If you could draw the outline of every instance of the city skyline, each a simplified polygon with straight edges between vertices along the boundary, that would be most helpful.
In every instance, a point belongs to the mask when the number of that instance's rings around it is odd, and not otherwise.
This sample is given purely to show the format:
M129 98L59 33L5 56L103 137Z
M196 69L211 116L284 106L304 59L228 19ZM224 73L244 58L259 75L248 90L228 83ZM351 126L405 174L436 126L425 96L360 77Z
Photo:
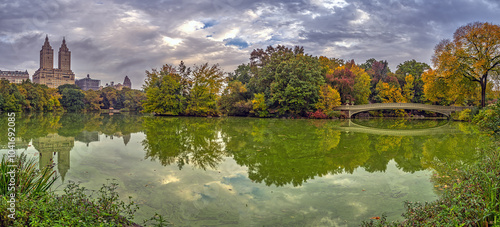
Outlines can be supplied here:
M354 60L360 64L371 58L388 61L391 70L395 71L398 64L412 59L429 64L436 44L443 39L451 39L456 28L472 22L479 21L500 24L500 18L496 13L500 8L497 2L485 0L481 1L458 0L437 2L422 0L400 2L387 0L376 1L354 0L268 1L185 1L181 2L165 1L94 1L90 4L71 0L29 1L21 1L0 3L0 71L28 71L31 77L38 67L38 53L46 35L58 45L64 36L72 53L72 67L77 79L82 79L88 74L103 81L121 82L125 74L129 76L134 89L141 89L145 76L144 71L166 64L178 65L182 59L188 66L199 65L204 63L219 64L227 72L232 72L238 64L247 63L252 50L270 45L304 46L305 52L317 56L323 56Z

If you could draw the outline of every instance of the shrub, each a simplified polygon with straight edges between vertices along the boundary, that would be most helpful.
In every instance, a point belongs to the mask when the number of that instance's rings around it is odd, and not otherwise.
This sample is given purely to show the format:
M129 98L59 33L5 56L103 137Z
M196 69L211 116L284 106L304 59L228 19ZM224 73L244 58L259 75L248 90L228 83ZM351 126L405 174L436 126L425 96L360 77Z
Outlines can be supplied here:
M251 111L250 112L255 114L256 116L261 117L269 117L270 115L269 110L268 112L268 107L266 103L265 95L263 93L259 93L254 95L254 99L251 101L253 105L253 110Z
M498 100L497 103L482 110L475 116L474 115L473 122L477 124L478 124L478 126L484 130L486 130L490 131L494 133L499 133L500 131L500 103Z
M330 118L340 118L342 116L342 112L341 111L337 111L333 110L328 112L327 111L327 116Z
M458 120L461 121L471 121L472 119L471 113L471 109L466 109L464 110L459 112L458 115Z
M20 195L16 202L16 217L13 219L7 217L10 213L7 209L9 205L6 197L0 196L0 226L82 226L120 226L134 224L126 219L132 219L135 212L138 208L131 200L128 204L120 200L116 191L117 183L104 184L98 192L96 198L91 195L87 195L88 190L70 181L64 190L64 194L59 196L52 192L45 192L29 195L24 194Z
M318 110L314 112L308 112L307 115L308 113L308 118L313 119L325 119L329 117L324 113L323 112L323 111L319 109L320 110Z

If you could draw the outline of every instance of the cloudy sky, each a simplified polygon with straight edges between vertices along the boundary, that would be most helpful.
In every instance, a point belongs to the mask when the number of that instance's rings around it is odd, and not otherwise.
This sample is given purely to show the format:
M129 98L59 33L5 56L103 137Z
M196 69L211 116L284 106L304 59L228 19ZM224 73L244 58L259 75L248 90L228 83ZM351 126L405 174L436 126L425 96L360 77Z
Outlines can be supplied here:
M39 67L39 52L47 34L54 51L54 63L57 68L57 53L64 36L72 55L72 69L78 79L90 74L92 78L101 79L101 85L113 81L122 83L126 74L130 77L134 88L141 89L145 76L145 71L168 63L176 65L183 59L188 66L205 63L218 64L227 72L233 71L237 65L249 62L249 55L253 49L266 47L270 45L304 46L306 53L353 60L360 64L369 59L388 60L392 71L402 62L413 59L430 64L434 46L442 39L451 38L457 28L468 23L478 21L500 24L500 6L497 0L296 0L289 1L283 0L264 1L256 0L200 0L184 1L162 0L85 0L0 0L0 70L27 70L31 76Z

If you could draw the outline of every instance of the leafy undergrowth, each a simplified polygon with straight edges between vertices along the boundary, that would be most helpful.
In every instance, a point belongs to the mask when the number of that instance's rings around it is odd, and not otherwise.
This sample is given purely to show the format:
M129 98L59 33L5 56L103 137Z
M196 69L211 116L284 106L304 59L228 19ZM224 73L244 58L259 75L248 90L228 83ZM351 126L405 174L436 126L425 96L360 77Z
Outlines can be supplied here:
M388 222L384 216L381 218L363 222L361 226L496 226L500 224L500 142L496 142L489 146L481 149L483 156L482 160L472 165L464 167L460 169L448 166L441 166L438 171L440 174L434 176L434 180L435 186L442 190L442 194L438 200L431 202L422 203L416 202L405 202L405 206L406 210L403 216L405 220L401 222Z
M133 226L134 224L130 221L138 207L131 200L128 204L120 200L117 191L116 193L117 183L104 184L98 192L91 191L79 186L72 181L65 187L63 195L57 195L51 191L29 195L25 194L21 194L16 201L16 214L14 219L7 217L11 213L7 209L9 205L5 196L0 197L0 225L3 226L101 226ZM92 192L96 196L87 195L88 192Z

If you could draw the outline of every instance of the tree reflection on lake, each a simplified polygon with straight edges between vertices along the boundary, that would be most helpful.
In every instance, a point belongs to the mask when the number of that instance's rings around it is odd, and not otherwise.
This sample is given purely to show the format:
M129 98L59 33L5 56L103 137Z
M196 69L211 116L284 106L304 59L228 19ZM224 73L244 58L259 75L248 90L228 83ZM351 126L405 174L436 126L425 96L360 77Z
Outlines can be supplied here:
M348 132L341 126L343 122L327 120L292 120L270 119L229 118L217 119L195 118L164 118L150 117L144 119L144 131L147 137L143 142L147 158L157 159L164 165L177 164L180 169L187 163L203 169L209 167L215 169L224 156L231 156L239 165L248 167L248 175L251 180L269 185L282 186L288 184L298 186L309 179L327 174L351 173L360 166L369 172L384 172L389 161L394 160L398 168L411 173L429 168L434 161L452 163L469 163L477 159L478 153L471 153L478 140L459 130L460 123L453 122L431 121L384 120L384 128L400 128L421 129L428 126L433 127L447 124L461 133L445 134L436 134L424 136L395 136Z

